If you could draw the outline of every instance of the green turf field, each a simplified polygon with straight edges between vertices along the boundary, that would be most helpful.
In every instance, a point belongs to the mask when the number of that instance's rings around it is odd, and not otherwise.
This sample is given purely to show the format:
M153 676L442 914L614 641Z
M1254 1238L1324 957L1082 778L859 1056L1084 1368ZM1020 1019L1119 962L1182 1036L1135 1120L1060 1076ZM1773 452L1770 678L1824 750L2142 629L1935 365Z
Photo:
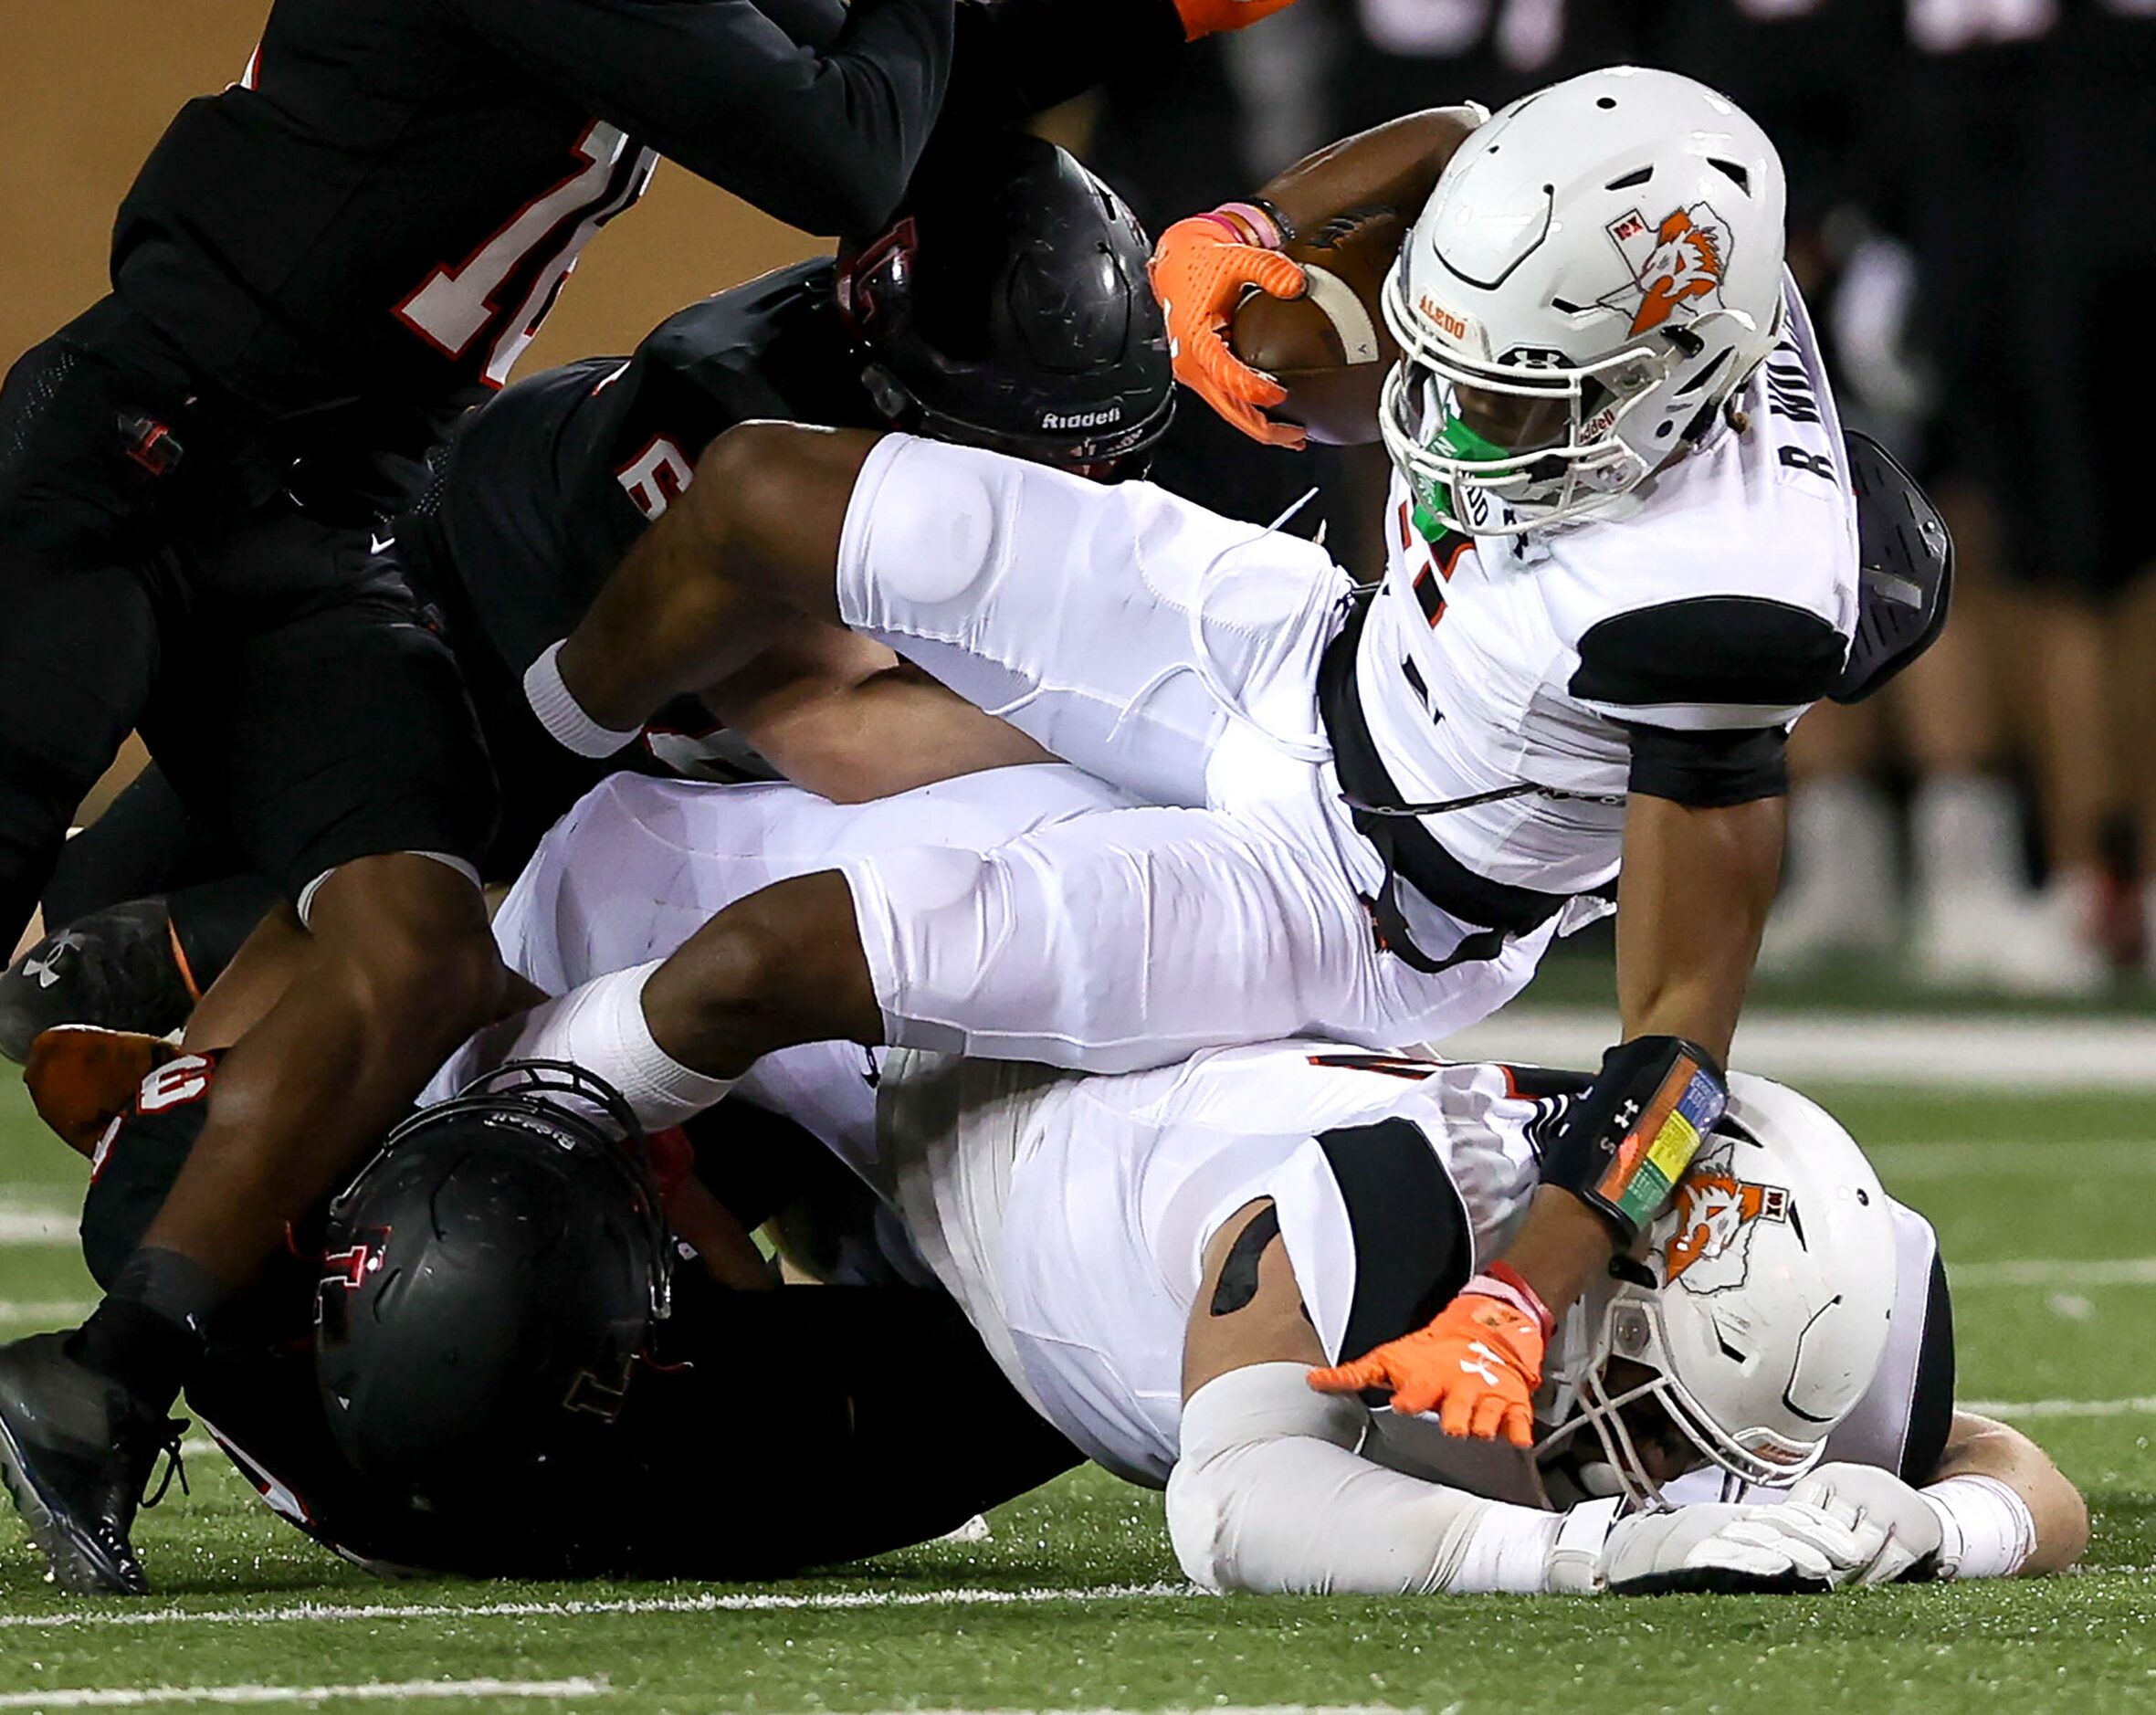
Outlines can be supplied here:
M2075 1100L1954 1098L1871 1090L1830 1102L1875 1152L1888 1186L1933 1216L1956 1271L1963 1398L2014 1413L2091 1496L2096 1534L2086 1572L2042 1584L1893 1589L1805 1600L1526 1601L1206 1598L1185 1592L1166 1545L1158 1497L1083 1472L995 1515L987 1542L934 1545L832 1576L771 1587L383 1584L332 1559L274 1520L212 1453L193 1460L194 1496L149 1515L137 1538L161 1594L144 1605L90 1604L48 1592L12 1518L0 1520L0 1710L266 1701L620 1710L1009 1710L1392 1708L1512 1715L1730 1710L2156 1710L2156 1096ZM88 1286L67 1238L79 1163L37 1127L10 1077L0 1104L0 1335L71 1317ZM963 1403L950 1401L952 1457L966 1456Z

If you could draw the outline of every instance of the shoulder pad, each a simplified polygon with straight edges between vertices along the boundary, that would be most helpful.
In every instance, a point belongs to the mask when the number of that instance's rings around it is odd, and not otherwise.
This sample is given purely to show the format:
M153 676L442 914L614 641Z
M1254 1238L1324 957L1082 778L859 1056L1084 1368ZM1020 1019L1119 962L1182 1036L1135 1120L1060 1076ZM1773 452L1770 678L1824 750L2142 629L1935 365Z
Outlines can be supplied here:
M1828 696L1839 703L1851 704L1873 694L1930 646L1945 622L1950 606L1953 567L1952 542L1943 521L1916 481L1875 439L1852 430L1845 437L1857 509L1860 578L1857 621L1846 664Z

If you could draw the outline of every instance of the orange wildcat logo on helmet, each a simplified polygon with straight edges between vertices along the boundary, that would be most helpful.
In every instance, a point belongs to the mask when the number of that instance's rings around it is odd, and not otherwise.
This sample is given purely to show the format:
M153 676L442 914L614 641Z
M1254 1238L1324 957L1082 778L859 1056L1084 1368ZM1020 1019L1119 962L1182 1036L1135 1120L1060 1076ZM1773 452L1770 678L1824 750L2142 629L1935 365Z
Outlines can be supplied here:
M1664 1283L1670 1286L1684 1278L1688 1289L1708 1293L1741 1284L1748 1272L1750 1240L1754 1222L1787 1220L1790 1195L1786 1188L1741 1181L1726 1172L1695 1169L1681 1181L1675 1193L1670 1228L1661 1243Z
M1705 203L1669 212L1652 228L1635 208L1610 225L1608 231L1632 275L1629 283L1597 301L1604 307L1630 316L1629 334L1635 336L1663 326L1679 305L1715 296L1720 289L1728 260L1727 227Z

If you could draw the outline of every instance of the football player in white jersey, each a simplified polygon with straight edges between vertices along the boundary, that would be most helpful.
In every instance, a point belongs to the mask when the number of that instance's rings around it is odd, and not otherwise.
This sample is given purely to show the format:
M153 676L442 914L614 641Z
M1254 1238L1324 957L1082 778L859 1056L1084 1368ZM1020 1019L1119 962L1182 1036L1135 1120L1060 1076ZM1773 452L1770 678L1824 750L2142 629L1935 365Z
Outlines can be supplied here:
M1541 1324L1654 1219L1726 1098L1722 1068L1779 867L1784 732L1812 700L1889 672L1925 625L1859 623L1859 521L1852 470L1801 303L1782 268L1782 172L1769 140L1726 100L1675 75L1620 68L1528 96L1484 123L1465 109L1418 116L1339 146L1238 205L1164 236L1155 274L1172 321L1210 339L1246 278L1289 290L1267 240L1372 195L1420 209L1386 297L1405 354L1385 395L1399 551L1382 590L1367 600L1316 544L1225 520L1140 482L1103 488L983 451L910 437L749 424L714 441L687 497L636 545L573 637L533 667L527 693L557 738L596 755L624 742L662 701L749 671L764 639L805 616L872 635L1059 756L1146 801L971 850L933 844L864 852L733 904L658 969L626 971L564 1004L570 1047L658 1124L710 1103L765 1053L831 1036L1113 1072L1171 1062L1205 1047L1306 1034L1375 1047L1445 1036L1517 994L1555 932L1595 917L1623 862L1618 982L1624 1038L1551 1139L1546 1187L1502 1266L1509 1300L1471 1294L1442 1314L1493 1343L1494 1372L1431 1370L1404 1347L1384 1377L1410 1410L1459 1396L1462 1426L1516 1437L1542 1365ZM1889 463L1868 473L1907 524L1897 585L1921 623L1946 548ZM1181 358L1203 371L1207 346L1192 332Z
M831 1042L775 1052L744 1078L737 1098L782 1111L812 1131L879 1193L1017 1390L1089 1457L1129 1480L1168 1489L1167 1520L1184 1570L1212 1588L1434 1593L1810 1589L1914 1574L1975 1576L2058 1570L2087 1538L2080 1499L2037 1447L2013 1430L1954 1413L1951 1311L1930 1226L1888 1198L1846 1131L1799 1094L1737 1073L1730 1109L1636 1251L1595 1282L1554 1332L1551 1373L1530 1407L1537 1467L1503 1447L1474 1447L1329 1388L1369 1380L1353 1359L1415 1330L1461 1289L1507 1295L1486 1271L1526 1215L1549 1142L1591 1085L1584 1074L1404 1058L1306 1040L1205 1052L1179 1066L1119 1077ZM1047 765L968 777L859 806L836 806L787 785L708 787L616 775L550 834L496 919L505 960L537 986L560 989L668 953L715 908L774 879L921 838L965 844L1112 812L1120 796L1073 770ZM476 1042L435 1083L437 1096L527 1045L512 1025ZM1464 1341L1457 1361L1496 1363L1488 1346Z

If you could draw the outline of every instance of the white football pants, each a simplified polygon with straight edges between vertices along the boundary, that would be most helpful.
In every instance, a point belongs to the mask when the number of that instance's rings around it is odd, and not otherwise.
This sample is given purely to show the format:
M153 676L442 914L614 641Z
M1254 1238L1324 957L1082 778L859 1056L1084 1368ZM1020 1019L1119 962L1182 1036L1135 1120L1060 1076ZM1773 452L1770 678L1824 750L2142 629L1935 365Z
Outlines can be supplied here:
M841 616L1081 769L1155 805L1061 821L989 846L953 837L835 860L849 884L889 1044L1104 1071L1166 1065L1204 1047L1309 1034L1383 1047L1443 1037L1487 1015L1526 984L1552 928L1510 941L1497 956L1425 976L1380 949L1366 902L1382 883L1382 866L1341 805L1314 696L1319 658L1339 625L1350 580L1315 543L1223 518L1145 483L1108 486L978 450L893 435L874 448L857 481L842 533L836 589ZM1425 950L1442 959L1453 947L1433 938Z

